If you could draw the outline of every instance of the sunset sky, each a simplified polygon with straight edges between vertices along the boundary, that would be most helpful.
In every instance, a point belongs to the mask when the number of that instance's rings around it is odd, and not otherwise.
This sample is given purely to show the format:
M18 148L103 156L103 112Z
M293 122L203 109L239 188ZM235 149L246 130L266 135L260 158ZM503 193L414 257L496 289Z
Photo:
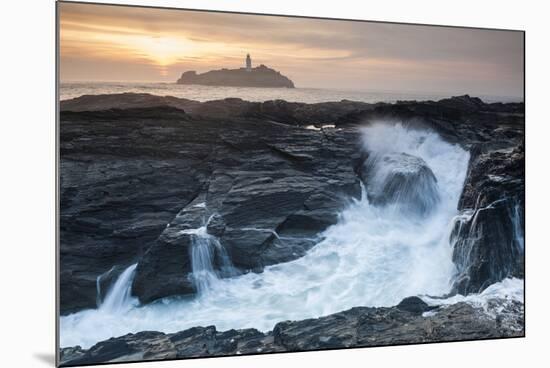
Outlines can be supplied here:
M294 81L297 87L304 87L416 92L441 92L445 93L523 97L523 32L497 31L327 20L249 15L83 4L60 3L60 81L133 81L174 82L183 71L192 70L199 72L223 68L237 68L243 66L246 53L250 52L254 66L262 63L279 71Z

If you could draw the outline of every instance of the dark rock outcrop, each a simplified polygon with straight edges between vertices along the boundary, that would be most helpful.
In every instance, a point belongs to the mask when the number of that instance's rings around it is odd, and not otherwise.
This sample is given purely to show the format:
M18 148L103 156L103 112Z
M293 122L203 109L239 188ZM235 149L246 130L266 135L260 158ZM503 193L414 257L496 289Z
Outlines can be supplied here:
M122 93L118 94L96 95L86 95L60 102L60 110L66 113L73 112L89 112L95 111L100 112L112 110L143 109L173 107L196 117L211 118L234 118L241 117L275 121L290 125L314 125L333 124L341 117L356 111L368 111L381 104L372 105L368 103L345 100L337 102L326 102L309 104L297 102L289 102L282 100L276 100L261 102L255 102L245 101L239 98L231 98L202 102L169 96L159 96L143 93Z
M159 106L146 109L139 108L73 112L62 111L61 119L61 314L97 306L96 279L116 265L121 269L139 260L133 292L144 302L167 296L193 293L189 277L189 235L180 233L182 229L196 228L212 214L217 214L208 230L219 237L235 265L243 271L260 271L264 266L301 257L312 245L317 234L336 221L338 213L350 198L360 195L359 180L354 171L355 161L360 157L355 145L358 135L355 129L317 131L251 118L217 119L191 115L175 107ZM202 203L208 211L198 217L195 205ZM101 289L107 290L109 284L104 282Z
M436 177L423 159L403 153L372 154L359 169L359 174L366 186L370 202L376 205L394 205L406 212L425 214L436 207L440 199Z
M486 207L502 198L515 198L521 201L525 191L524 174L525 176L525 159L524 144L522 140L509 140L506 146L502 148L489 146L477 145L473 146L471 153L472 155L467 177L459 203L459 208L464 209L470 209Z
M343 115L338 118L335 123L337 127L361 124L366 122L380 120L406 122L410 127L429 128L434 130L449 142L459 144L469 150L475 143L509 145L511 141L523 140L524 134L524 103L511 103L507 104L497 103L484 103L479 99L465 95L437 101L400 101L394 104L381 104L373 105L368 109L359 109Z
M454 246L453 259L458 268L459 274L455 283L455 291L464 294L480 291L491 284L507 277L524 277L524 198L525 194L524 171L524 143L519 141L515 147L512 140L510 147L503 149L487 149L477 148L473 152L466 181L459 205L460 209L469 214L456 222L452 235Z
M228 253L234 266L244 272L262 270L264 266L287 261L303 256L316 242L319 233L337 221L337 216L350 199L360 195L360 183L353 169L354 161L358 156L355 144L357 137L354 131L340 134L342 139L329 139L323 133L284 125L264 123L260 131L247 124L234 122L229 129L219 129L219 143L211 157L212 170L202 189L201 194L179 212L160 235L157 243L150 247L138 264L133 292L144 303L161 297L194 293L189 283L189 235L183 231L207 225L209 234L216 236Z
M470 168L460 206L461 210L481 211L476 223L462 227L483 231L482 241L455 244L455 260L462 274L455 290L465 293L481 289L489 282L510 275L521 276L522 254L513 252L509 241L524 223L505 219L506 210L520 211L513 219L523 218L523 104L487 104L467 96L432 102L405 102L375 105L349 101L309 104L280 101L252 102L235 99L205 102L140 94L81 96L61 103L60 145L61 161L60 165L61 313L65 314L96 305L96 281L99 276L118 266L101 284L103 291L125 266L138 262L133 292L144 302L167 296L193 293L189 276L189 235L180 231L205 225L209 217L208 231L222 243L234 264L241 272L260 271L266 265L287 261L302 256L315 242L319 233L337 220L337 215L349 199L360 195L359 178L365 158L356 144L359 139L358 127L380 119L396 119L412 125L432 128L448 140L461 145L472 152ZM493 248L497 239L506 250ZM335 124L336 128L320 128L324 124ZM316 125L320 130L304 129L309 125ZM505 207L495 206L504 198ZM466 240L469 230L458 237ZM471 254L470 259L459 254Z
M246 68L234 69L228 69L214 70L200 74L198 74L194 71L189 71L182 73L181 77L177 80L177 84L193 84L213 86L248 87L271 87L294 88L294 84L290 79L278 72L262 64L260 66L247 70Z
M488 309L496 312L496 317L466 303L459 303L444 307L428 307L420 298L413 297L404 299L397 307L385 308L374 308L358 307L342 312L319 318L300 321L287 321L278 323L271 332L263 333L254 329L219 331L213 326L205 327L196 327L172 334L166 334L158 332L142 332L109 339L98 343L87 350L76 347L65 348L60 350L60 364L66 366L113 362L126 362L146 360L255 354L265 353L406 344L524 336L523 304L519 302L494 299L488 302ZM427 315L422 313L427 310L431 310Z
M435 309L438 307L430 306L419 297L407 297L400 302L396 307L398 309L410 312L410 313L419 314Z
M209 153L209 149L196 150L194 140L213 141L215 136L205 126L201 129L194 125L197 133L187 140L187 145L181 145L178 127L189 117L179 110L180 120L173 119L171 108L156 108L157 116L163 116L163 111L171 115L159 124L153 124L154 118L138 118L143 115L137 110L114 111L116 118L109 118L109 113L105 112L100 116L83 113L62 113L60 135L61 171L60 182L60 270L61 312L65 314L82 309L96 306L96 279L116 265L121 269L137 261L141 254L155 243L160 234L181 208L195 197L202 187L209 171L200 164Z

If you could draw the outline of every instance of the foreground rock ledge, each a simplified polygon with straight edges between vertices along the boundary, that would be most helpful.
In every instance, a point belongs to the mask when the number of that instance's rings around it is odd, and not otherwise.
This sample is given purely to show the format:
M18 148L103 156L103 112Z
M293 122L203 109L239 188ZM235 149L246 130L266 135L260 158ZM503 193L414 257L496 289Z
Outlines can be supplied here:
M358 347L484 339L524 336L524 305L520 302L493 298L487 302L486 310L461 302L443 307L431 307L416 297L409 297L395 307L385 308L356 307L346 311L315 319L279 322L271 332L263 333L255 329L217 331L215 326L197 327L171 334L149 331L130 334L100 342L86 351L78 346L60 349L60 365L67 366L101 363L219 356Z

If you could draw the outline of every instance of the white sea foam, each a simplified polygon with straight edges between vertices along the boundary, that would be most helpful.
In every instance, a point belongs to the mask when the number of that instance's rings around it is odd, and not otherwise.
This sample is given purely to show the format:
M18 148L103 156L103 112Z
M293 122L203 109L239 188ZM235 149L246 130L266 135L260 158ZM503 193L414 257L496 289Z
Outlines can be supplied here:
M492 284L480 293L473 293L465 296L458 294L448 298L440 298L425 296L421 298L430 305L440 305L444 306L454 304L460 302L465 302L475 307L481 308L491 315L494 311L490 309L489 301L497 299L503 300L504 302L517 301L523 303L524 301L524 280L517 278L507 278L499 282Z

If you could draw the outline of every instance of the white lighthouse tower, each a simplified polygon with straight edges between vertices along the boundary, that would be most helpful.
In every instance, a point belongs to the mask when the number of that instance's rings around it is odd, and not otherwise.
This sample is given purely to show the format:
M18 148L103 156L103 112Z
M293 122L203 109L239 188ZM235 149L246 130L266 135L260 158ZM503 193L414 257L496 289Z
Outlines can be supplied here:
M251 59L249 54L247 54L246 59L246 69L249 73L252 69L252 64Z

